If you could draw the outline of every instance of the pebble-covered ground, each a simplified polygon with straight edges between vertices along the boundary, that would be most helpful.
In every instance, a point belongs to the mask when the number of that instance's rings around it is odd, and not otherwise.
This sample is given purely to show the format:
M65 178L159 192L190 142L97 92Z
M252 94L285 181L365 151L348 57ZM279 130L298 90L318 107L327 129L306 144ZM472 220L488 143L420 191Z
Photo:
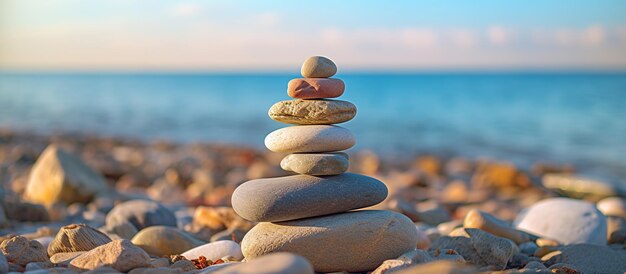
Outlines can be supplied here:
M165 141L144 142L126 139L66 134L45 136L1 130L0 135L0 272L63 273L314 273L310 260L293 253L275 253L248 260L244 259L240 242L255 224L237 215L231 207L231 195L236 187L249 180L291 175L280 168L280 161L286 155L230 145L208 144L178 144ZM407 161L387 161L367 150L350 153L349 171L373 177L383 182L388 190L387 199L369 209L391 210L405 215L415 223L418 239L415 249L400 256L378 262L366 272L386 273L624 273L626 269L626 192L609 184L578 177L574 167L537 164L530 170L522 170L507 162L418 155ZM376 253L363 242L358 250L347 250L340 258L348 261L353 254ZM345 250L337 247L305 246L321 250ZM368 228L340 233L347 238ZM392 245L393 239L384 239Z

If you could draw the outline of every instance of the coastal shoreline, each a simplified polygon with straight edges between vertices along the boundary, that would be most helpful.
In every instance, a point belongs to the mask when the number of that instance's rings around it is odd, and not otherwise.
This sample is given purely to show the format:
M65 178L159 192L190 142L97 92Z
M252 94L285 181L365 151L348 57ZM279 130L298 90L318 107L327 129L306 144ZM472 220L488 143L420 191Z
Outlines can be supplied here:
M236 187L249 180L283 176L293 174L281 169L279 163L284 155L254 148L230 144L182 143L161 140L147 141L137 139L70 133L38 134L2 129L0 133L0 181L2 186L1 205L6 216L0 216L0 240L6 240L18 235L45 243L69 225L82 224L99 229L114 238L121 233L110 230L107 223L112 209L133 201L158 202L175 215L178 229L193 236L195 241L207 242L209 246L220 239L232 239L238 243L254 224L239 217L231 206L231 196ZM558 197L570 197L595 202L607 197L625 195L613 191L604 183L577 178L573 166L536 164L529 171L504 161L423 155L389 161L384 157L368 150L350 152L350 172L360 173L378 179L386 185L389 195L383 202L367 209L390 210L403 214L415 222L420 237L417 248L424 249L440 244L436 239L455 232L470 217L479 213L509 223L519 218L524 209L531 207L543 200ZM38 184L29 180L33 172L33 167L51 149L73 155L106 181L102 183L88 179L85 192L90 192L88 188L104 184L114 192L96 192L87 198L86 203L58 201L43 205L26 196L28 184ZM544 186L547 174L556 178L550 188ZM489 228L494 223L481 224L479 228L500 235ZM76 202L82 191L63 198ZM469 225L465 224L467 233L473 233ZM612 249L620 249L619 245L612 245ZM15 270L24 270L14 265Z

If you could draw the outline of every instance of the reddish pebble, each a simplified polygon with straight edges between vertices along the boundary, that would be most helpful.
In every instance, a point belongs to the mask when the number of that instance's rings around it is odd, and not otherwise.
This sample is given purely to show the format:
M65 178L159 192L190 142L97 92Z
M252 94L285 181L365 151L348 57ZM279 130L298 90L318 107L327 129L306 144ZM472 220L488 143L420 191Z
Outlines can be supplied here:
M288 95L293 98L302 99L336 98L342 95L345 89L345 85L342 80L333 78L298 78L291 80L288 84Z

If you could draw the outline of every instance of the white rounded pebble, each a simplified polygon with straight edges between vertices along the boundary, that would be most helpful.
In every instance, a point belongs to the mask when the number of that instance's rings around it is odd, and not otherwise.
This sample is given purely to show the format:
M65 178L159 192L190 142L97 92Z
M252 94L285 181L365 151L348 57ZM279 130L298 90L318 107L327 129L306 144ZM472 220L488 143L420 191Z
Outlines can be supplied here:
M201 256L203 256L209 260L215 261L216 260L224 257L229 256L239 261L243 259L243 255L239 244L233 241L227 240L222 240L202 245L189 250L181 254L181 255L190 260L193 259L197 259Z

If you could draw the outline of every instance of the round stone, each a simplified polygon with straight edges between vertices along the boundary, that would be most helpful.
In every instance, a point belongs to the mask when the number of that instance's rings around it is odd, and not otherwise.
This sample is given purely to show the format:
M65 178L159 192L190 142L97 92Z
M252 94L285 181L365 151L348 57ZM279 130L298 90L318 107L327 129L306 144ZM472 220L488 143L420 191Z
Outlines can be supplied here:
M356 272L365 272L373 270L383 262L388 259L396 258L406 252L415 249L417 242L417 231L412 221L402 214L389 211L376 211L364 210L293 221L274 223L265 222L260 223L247 233L242 242L242 250L246 259L251 259L275 252L291 252L302 256L309 260L317 272L335 272L339 271Z
M597 204L597 208L606 216L616 216L626 218L626 199L618 197L610 197L599 201Z
M265 144L268 149L275 152L288 153L301 153L324 152L331 152L345 150L351 148L356 142L354 137L350 131L342 127L330 125L303 125L299 126L293 126L279 129L272 132L265 137Z
M275 104L271 107L268 113L271 119L280 122L291 124L303 125L336 124L345 122L354 118L356 114L356 109L355 105L347 101L335 100L306 100L297 99L293 100L282 101Z
M521 212L514 221L514 226L518 229L524 231L546 238L553 239L564 245L570 244L585 243L603 245L607 244L607 221L605 216L591 203L579 200L564 198L551 198L539 202Z
M269 221L274 222L298 219L337 213L370 206L380 203L385 199L388 193L385 185L377 179L353 173L345 173L340 175L319 177L306 175L298 175L283 177L258 179L249 181L239 186L232 195L232 205L237 214L250 221Z
M204 244L205 243L193 237L187 233L175 227L161 226L152 226L141 230L133 237L131 241L133 244L142 248L149 254L156 256L162 256L177 255L193 248Z
M309 78L327 78L332 76L336 74L337 70L337 66L333 61L328 58L321 56L312 56L307 59L303 64L301 70L301 76Z
M117 205L106 215L106 227L120 236L132 237L136 231L140 230L146 227L158 225L170 226L175 227L177 224L175 215L169 210L159 203L153 201L143 200L130 200ZM123 233L128 230L132 231L129 233Z
M288 95L293 98L300 99L311 99L334 98L341 96L345 89L345 85L342 80L333 78L296 78L288 82Z
M346 172L349 166L348 155L340 152L338 153L305 154L291 154L282 159L280 165L283 170L296 172L296 173L316 176L329 175L337 175Z

